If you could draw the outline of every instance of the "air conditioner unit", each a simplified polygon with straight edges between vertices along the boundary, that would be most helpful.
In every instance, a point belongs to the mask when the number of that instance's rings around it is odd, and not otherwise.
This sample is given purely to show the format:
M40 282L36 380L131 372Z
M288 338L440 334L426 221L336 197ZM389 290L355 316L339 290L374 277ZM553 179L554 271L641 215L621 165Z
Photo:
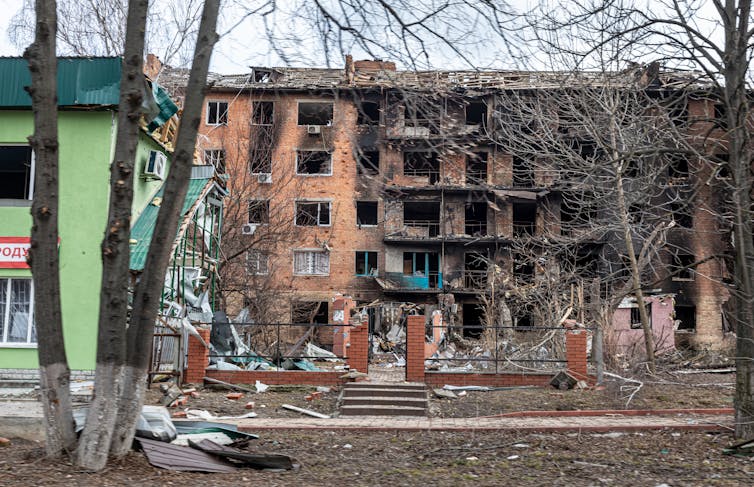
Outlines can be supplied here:
M307 133L310 135L317 135L321 134L322 127L319 125L308 125L307 128Z
M247 223L242 226L242 227L241 231L242 235L253 235L257 228L257 224Z
M167 162L166 154L152 149L149 153L149 157L144 170L144 177L149 178L160 179L160 180L164 179Z
M272 183L272 175L269 173L263 173L258 175L258 182L261 183L268 184Z

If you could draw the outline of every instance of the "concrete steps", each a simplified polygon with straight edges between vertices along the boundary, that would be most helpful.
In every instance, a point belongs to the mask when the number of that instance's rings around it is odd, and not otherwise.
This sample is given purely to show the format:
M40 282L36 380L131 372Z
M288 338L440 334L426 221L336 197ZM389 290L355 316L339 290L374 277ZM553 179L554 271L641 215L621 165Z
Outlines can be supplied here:
M386 383L358 382L345 385L340 400L340 416L427 416L428 403L426 385L419 383Z

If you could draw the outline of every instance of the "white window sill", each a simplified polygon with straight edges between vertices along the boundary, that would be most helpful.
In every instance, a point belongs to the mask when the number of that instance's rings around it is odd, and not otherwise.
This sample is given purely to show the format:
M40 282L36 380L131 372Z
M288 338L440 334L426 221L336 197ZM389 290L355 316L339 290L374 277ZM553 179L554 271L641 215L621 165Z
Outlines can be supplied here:
M0 348L8 348L31 349L36 349L38 344L34 343L22 343L0 342Z

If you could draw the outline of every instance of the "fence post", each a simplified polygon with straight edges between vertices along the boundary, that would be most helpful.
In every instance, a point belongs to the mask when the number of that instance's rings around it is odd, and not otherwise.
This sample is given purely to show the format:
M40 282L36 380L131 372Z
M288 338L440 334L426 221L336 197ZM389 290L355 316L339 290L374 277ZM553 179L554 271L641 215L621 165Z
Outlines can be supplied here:
M594 330L593 338L592 355L596 366L597 380L597 384L602 384L604 379L604 363L603 332L601 327L597 326Z
M333 303L333 317L332 321L335 326L333 326L333 353L339 357L345 357L349 355L348 350L350 343L350 330L349 323L351 310L355 304L352 299L339 297Z
M569 373L579 380L588 380L587 369L587 330L583 329L568 329L565 331L566 345L567 368Z
M205 375L206 368L209 363L209 349L196 337L192 335L188 335L187 357L187 365L184 376L184 382L197 384L202 383ZM196 328L199 334L208 346L210 339L210 329Z
M425 363L425 317L422 315L413 315L407 317L406 344L406 380L412 382L424 382L425 378L424 361Z
M350 370L354 369L364 373L368 373L368 359L369 339L368 334L369 330L368 323L358 324L350 328L350 346L347 350L347 360Z

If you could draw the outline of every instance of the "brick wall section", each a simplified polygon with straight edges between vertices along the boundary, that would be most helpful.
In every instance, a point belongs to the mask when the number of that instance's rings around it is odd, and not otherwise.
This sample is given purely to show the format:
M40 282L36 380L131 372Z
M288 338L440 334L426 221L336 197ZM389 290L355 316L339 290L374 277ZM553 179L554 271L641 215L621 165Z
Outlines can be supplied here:
M369 347L368 328L368 324L362 324L351 328L350 335L350 346L347 350L347 361L350 369L355 369L361 372L367 373L368 369L368 351Z
M587 330L569 330L565 332L567 365L569 373L579 380L588 380L587 365Z
M421 315L408 316L407 322L406 339L406 380L410 382L423 382L425 379L424 360L425 346L425 317Z
M332 322L338 326L333 326L333 353L339 357L346 357L348 349L350 345L350 327L344 325L349 322L351 310L355 304L351 299L340 297L335 300L332 305L333 315Z
M209 351L196 336L189 335L188 342L188 352L187 365L182 382L197 384L203 382L203 378L206 373L206 368L209 363ZM210 340L210 329L198 329L198 331L207 344Z
M431 387L441 387L447 384L458 386L473 385L493 387L516 386L547 386L552 377L553 373L543 374L522 374L504 373L498 374L437 372L427 371L424 376L424 382Z
M254 384L257 380L269 385L316 385L333 386L347 383L348 379L341 379L342 371L332 372L290 371L228 371L206 370L207 377L235 384Z

